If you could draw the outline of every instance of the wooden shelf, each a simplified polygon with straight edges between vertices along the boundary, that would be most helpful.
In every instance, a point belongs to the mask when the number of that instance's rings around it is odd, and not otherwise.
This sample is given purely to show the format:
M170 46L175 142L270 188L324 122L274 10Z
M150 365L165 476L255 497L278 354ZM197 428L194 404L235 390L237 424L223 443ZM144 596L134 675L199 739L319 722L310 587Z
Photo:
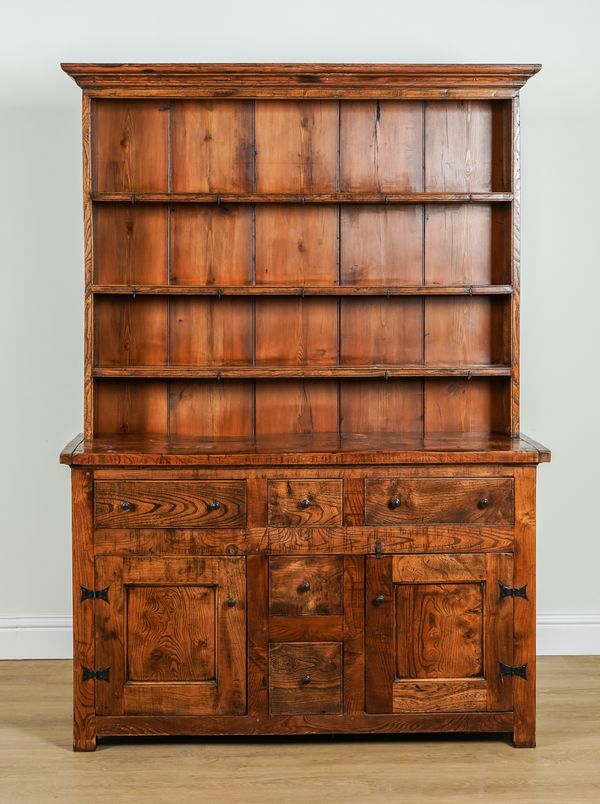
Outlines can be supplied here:
M247 285L214 287L216 286L152 285L109 285L95 284L89 290L95 295L132 295L217 296L382 296L437 296L510 295L513 289L511 285L438 286L426 285L384 287L366 286L299 286Z
M321 378L382 378L405 377L511 377L511 365L490 364L486 365L456 366L397 365L383 366L374 365L356 366L263 366L219 366L209 367L187 366L141 366L119 367L97 367L93 369L93 377L120 379L120 378L191 379L268 379L287 378L298 379Z
M473 203L507 203L513 200L512 192L454 193L423 192L401 193L366 193L344 192L291 194L254 193L155 193L103 192L91 194L91 200L97 202L154 203L255 204L279 204L283 203L302 204L342 203L349 204L437 204L454 203L458 204Z

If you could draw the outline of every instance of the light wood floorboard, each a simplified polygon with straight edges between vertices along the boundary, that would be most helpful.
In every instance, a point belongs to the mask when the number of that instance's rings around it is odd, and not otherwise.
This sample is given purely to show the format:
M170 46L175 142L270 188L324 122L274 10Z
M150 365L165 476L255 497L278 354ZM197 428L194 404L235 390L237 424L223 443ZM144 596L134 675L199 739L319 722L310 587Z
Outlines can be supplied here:
M463 737L290 738L135 741L103 741L94 754L71 753L70 692L70 661L0 661L0 802L14 804L55 801L112 804L201 802L207 804L333 803L406 804L493 802L497 804L571 804L600 802L600 657L545 657L539 660L538 748L515 750L503 736Z

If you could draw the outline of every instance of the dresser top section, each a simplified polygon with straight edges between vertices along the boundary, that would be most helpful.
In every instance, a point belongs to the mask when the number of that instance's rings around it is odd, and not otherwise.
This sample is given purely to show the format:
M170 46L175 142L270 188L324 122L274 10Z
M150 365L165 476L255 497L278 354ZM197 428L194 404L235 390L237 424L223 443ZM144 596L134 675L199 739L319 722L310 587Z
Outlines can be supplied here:
M178 438L126 435L85 440L80 434L66 446L60 456L61 464L95 466L195 466L322 465L415 464L429 465L499 463L514 464L536 464L550 461L550 451L526 436L515 437L499 434L442 434L425 437L387 433L383 434L349 434L324 433L318 434L209 439Z
M528 79L542 69L540 64L319 64L312 63L176 64L119 64L63 63L62 68L87 93L93 96L118 97L170 96L193 97L440 97L506 98L515 95Z

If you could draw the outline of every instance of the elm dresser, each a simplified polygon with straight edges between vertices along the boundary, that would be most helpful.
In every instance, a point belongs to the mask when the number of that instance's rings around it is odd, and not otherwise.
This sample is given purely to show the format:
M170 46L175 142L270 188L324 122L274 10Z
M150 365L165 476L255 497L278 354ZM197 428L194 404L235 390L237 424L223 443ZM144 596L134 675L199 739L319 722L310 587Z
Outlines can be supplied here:
M424 732L505 732L522 748L535 744L535 467L551 457L547 449L519 432L519 91L539 65L142 64L65 64L63 68L83 90L83 199L85 242L84 432L65 447L60 460L72 468L75 750L92 750L104 736Z

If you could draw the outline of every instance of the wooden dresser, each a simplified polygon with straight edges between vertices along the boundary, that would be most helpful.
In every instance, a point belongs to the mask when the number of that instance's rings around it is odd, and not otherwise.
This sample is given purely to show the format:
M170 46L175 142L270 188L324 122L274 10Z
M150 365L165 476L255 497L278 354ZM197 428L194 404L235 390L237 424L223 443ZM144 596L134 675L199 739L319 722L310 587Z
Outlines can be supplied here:
M85 431L65 448L60 459L73 470L74 749L91 751L102 736L407 732L506 732L518 747L535 743L535 475L550 452L519 432L519 91L538 65L414 65L216 64L121 65L63 64L83 91L85 271Z

